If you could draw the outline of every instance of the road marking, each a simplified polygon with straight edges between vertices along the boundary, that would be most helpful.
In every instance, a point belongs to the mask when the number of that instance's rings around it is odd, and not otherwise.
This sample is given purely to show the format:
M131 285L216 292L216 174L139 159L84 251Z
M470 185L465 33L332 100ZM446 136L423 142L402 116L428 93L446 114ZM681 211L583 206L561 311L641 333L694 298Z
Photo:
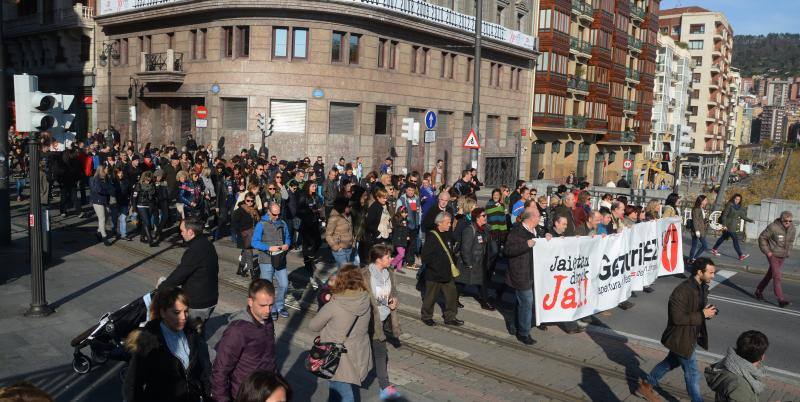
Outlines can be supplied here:
M668 350L663 346L659 340L654 339L609 328L590 324L587 329L589 331L625 340L632 339L650 344L657 349L667 352ZM767 371L777 375L785 379L789 379L793 381L800 381L800 374L793 372L768 366L764 366ZM703 350L698 348L696 351L697 355L705 357L704 361L707 363L712 363L720 360L725 356Z
M721 271L716 272L714 279L713 279L711 285L710 283L709 289L713 289L716 286L728 280L736 274L736 273L737 272L733 271L719 270ZM723 279L717 279L721 277Z
M769 311L777 313L784 314L797 317L800 317L800 311L766 305L732 298L722 296L714 295L709 295L708 298L711 299L722 301L747 307Z

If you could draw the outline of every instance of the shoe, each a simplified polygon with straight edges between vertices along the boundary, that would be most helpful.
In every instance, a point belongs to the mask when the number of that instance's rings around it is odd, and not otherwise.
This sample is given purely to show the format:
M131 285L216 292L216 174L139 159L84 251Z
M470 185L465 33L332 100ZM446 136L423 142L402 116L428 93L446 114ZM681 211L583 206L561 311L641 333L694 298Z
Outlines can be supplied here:
M456 319L453 319L449 320L445 320L444 323L445 325L452 326L457 326L455 327L461 326L465 323L464 322L463 320Z
M541 324L537 326L538 329L542 331L548 331L548 327L544 324Z
M65 213L61 213L60 216L62 218L66 218L67 216L67 214Z
M156 242L150 242L148 246L153 248L158 247L158 243ZM129 241L131 240L130 238Z
M757 290L754 293L754 298L760 301L764 301L763 293Z
M432 319L423 319L422 322L426 325L431 327L436 325L435 321Z
M140 242L142 243L146 243L147 241L147 240L145 236L140 236Z
M288 311L284 308L285 309L281 309L279 312L280 317L284 318L288 318L289 316L289 315Z
M107 245L107 247L112 245L112 243L109 237L107 237L103 239L103 242L106 247Z
M517 335L516 338L522 343L526 345L532 345L536 343L536 341L532 338L529 336L524 337L519 335Z
M619 308L623 310L627 310L635 306L635 304L631 302L627 301L624 301L618 305Z
M639 381L639 386L637 390L636 389L636 394L641 396L650 402L660 402L661 399L655 392L652 385L651 385L641 378Z
M488 311L496 311L496 309L494 305L487 301L480 303L481 308Z
M654 291L654 289L650 286L646 286L648 287L644 287L643 290L646 293L653 293Z
M710 252L712 255L716 256L720 256L720 253L715 249L711 249Z
M95 232L96 238L98 242L102 242L103 241L103 237L102 236L99 232Z
M272 321L274 322L278 320L278 312L272 312L271 315Z
M82 212L78 214L78 218L85 218L85 216L86 216L84 212Z
M745 260L745 259L749 258L750 254L744 254L740 256L739 259L741 261Z
M382 400L390 400L397 399L401 397L401 395L399 392L393 385L390 385L385 388L381 390L379 394L379 398Z
M791 305L791 303L790 301L782 300L784 301L779 301L778 304L780 308L784 308Z
M457 307L460 308L464 308L465 306L459 301L457 301Z

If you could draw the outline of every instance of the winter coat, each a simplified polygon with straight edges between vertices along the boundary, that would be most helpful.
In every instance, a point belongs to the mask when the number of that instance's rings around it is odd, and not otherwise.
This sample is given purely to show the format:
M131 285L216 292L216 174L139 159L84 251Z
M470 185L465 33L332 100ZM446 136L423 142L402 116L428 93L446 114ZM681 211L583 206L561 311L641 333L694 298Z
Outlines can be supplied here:
M128 347L131 351L131 357L123 384L123 396L126 401L133 402L179 401L183 402L209 400L211 363L210 365L207 345L203 336L190 329L189 324L183 329L189 345L189 365L185 370L180 360L171 353L160 328L161 320L157 319L149 322L141 329L137 329L135 334L129 335Z
M757 367L752 363L737 355L733 348L729 348L724 359L705 368L706 382L715 393L715 402L755 402L759 400L758 395L765 390L765 385L766 371L764 366Z
M765 254L772 252L773 256L784 258L788 257L796 237L796 228L791 224L788 229L784 228L780 218L778 218L767 226L760 234L758 240L758 244L761 251Z
M504 252L508 259L508 267L506 275L506 284L514 289L521 290L530 290L533 284L533 255L532 248L528 246L527 241L537 236L526 229L524 225L520 223L514 226L510 231L505 244Z
M341 215L337 210L332 210L327 222L325 230L325 240L330 247L332 251L338 251L344 249L349 249L353 247L354 243L354 235L352 219L349 215Z
M667 326L662 335L661 342L667 349L684 358L689 358L697 345L708 350L708 337L705 318L702 311L707 304L709 286L705 284L698 284L694 277L689 277L675 288L669 297Z
M172 166L170 162L168 162L161 168L163 169L167 185L169 199L173 200L177 199L178 193L177 169Z
M433 282L446 283L453 280L451 263L456 264L456 258L453 254L451 249L452 245L449 232L439 232L437 228L426 234L426 240L422 248L421 254L422 262L426 267L425 272L425 280ZM438 233L445 247L442 247L442 245L436 237L434 233Z
M407 226L403 225L398 226L393 226L391 237L392 246L395 248L399 247L408 248L410 232Z
M175 269L159 286L159 290L168 287L182 287L188 301L188 307L194 309L202 309L211 307L216 305L218 300L218 274L219 270L218 257L214 246L203 234L198 234L188 242L188 246L183 255L179 264Z
M329 208L332 208L334 203L335 198L338 196L340 188L339 180L336 179L332 180L325 180L323 191L324 205Z
M365 239L372 243L370 244L375 244L380 235L379 232L379 226L384 209L386 205L376 201L368 207L365 219Z
M371 273L368 266L361 268L362 275L370 293L371 315L369 334L373 340L382 341L386 340L386 336L383 324L380 320L380 316L377 301L372 293L371 280ZM388 319L393 337L397 338L401 335L401 331L399 323L399 316L396 310L391 310ZM393 269L388 269L391 285L390 297L394 297L395 299L399 299L397 292L397 283L396 276Z
M736 205L732 203L728 203L725 207L719 219L719 223L727 228L731 232L739 232L740 222L743 220L751 223L755 221L747 217L745 209L740 204Z
M554 208L553 216L550 221L551 222L550 226L552 227L552 225L558 217L562 216L566 218L567 222L567 227L564 232L564 236L568 237L575 236L575 231L576 225L575 220L573 216L573 211L564 205L560 205Z
M111 183L112 193L116 200L116 207L120 209L120 210L124 210L130 207L132 191L132 188L129 181L125 178L121 180L114 179Z
M310 321L309 328L312 332L319 332L320 342L328 342L343 343L348 352L341 355L340 363L336 372L331 380L352 384L361 385L372 367L373 362L371 344L368 333L370 324L370 293L365 291L346 291L339 294L334 294L331 301L324 305ZM346 334L352 325L353 328L348 338Z
M708 214L704 217L703 209L699 207L696 207L691 210L692 224L692 236L697 237L705 237L707 230L707 226Z
M154 209L157 207L156 192L156 188L153 184L149 183L137 183L134 189L132 198L133 203L136 208L141 207Z
M461 275L455 280L466 285L484 285L486 276L487 248L489 239L488 232L478 229L476 224L469 222L461 232L460 249L458 263ZM484 229L488 228L485 224Z
M232 316L221 338L216 346L216 355L211 374L211 385L215 402L226 402L234 400L240 385L249 375L258 370L276 372L275 343L275 334L273 320L269 317L263 323L254 318L249 309L249 307Z
M109 205L109 198L112 192L111 186L110 186L108 178L104 180L99 179L96 175L90 179L90 200L92 204L95 204L107 206Z
M236 210L235 209L231 216L231 229L240 235L237 238L237 247L247 249L252 249L251 242L253 234L253 230L258 220L249 214L242 206L243 201Z
M419 191L419 195L421 206L421 216L426 216L427 212L432 206L436 205L436 196L433 187L422 186Z

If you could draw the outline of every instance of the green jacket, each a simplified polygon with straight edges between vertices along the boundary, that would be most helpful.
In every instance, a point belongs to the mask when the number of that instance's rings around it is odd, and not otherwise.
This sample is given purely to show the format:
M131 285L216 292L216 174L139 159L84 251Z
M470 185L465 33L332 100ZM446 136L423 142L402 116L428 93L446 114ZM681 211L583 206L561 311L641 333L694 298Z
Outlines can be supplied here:
M734 206L734 204L729 202L726 205L718 221L721 225L726 227L730 232L738 232L739 230L741 220L751 223L755 221L747 217L745 208L740 204L738 208Z

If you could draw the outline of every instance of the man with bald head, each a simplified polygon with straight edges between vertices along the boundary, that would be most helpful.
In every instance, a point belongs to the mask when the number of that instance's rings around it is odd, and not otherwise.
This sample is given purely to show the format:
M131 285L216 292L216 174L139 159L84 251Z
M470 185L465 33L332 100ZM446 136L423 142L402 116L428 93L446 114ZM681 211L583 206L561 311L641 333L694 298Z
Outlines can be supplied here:
M597 234L598 227L602 224L603 218L602 214L598 211L593 211L589 216L586 221L576 229L576 236L593 236Z

